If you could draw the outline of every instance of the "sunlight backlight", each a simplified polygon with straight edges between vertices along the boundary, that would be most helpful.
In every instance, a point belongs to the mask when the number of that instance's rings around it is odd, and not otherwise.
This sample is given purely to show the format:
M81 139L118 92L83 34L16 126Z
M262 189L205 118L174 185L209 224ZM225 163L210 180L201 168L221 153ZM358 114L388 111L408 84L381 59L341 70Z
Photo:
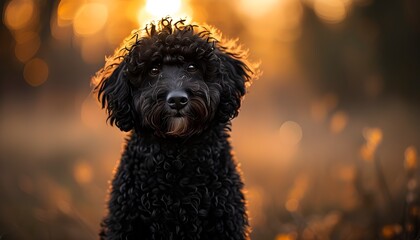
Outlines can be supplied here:
M185 18L191 17L192 13L192 10L187 1L177 0L147 0L146 5L140 9L139 9L137 17L138 22L142 27L146 23L152 20L158 20L165 17L169 16L174 19Z
M155 17L164 17L168 15L172 16L173 15L180 11L181 5L181 0L148 0L146 3L146 11Z

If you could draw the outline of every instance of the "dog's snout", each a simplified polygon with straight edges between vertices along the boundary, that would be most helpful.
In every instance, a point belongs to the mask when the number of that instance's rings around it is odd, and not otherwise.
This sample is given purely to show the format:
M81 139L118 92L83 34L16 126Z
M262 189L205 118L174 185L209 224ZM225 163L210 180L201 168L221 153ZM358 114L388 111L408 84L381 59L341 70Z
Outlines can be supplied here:
M167 96L167 104L168 104L170 108L174 109L179 110L183 108L188 104L189 100L188 95L185 91L181 90L174 90L176 91L171 91Z

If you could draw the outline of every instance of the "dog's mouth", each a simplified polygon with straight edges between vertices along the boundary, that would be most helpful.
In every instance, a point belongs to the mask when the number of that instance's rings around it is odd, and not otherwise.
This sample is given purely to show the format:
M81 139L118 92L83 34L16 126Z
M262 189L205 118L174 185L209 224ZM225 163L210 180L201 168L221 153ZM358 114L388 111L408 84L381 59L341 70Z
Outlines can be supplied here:
M189 120L188 118L183 116L179 113L173 117L170 117L167 122L168 130L166 134L172 136L181 136L185 135L188 131L189 124Z
M163 137L180 137L182 138L201 133L206 127L212 117L210 114L210 108L207 104L206 101L199 98L191 98L191 99L188 105L181 109L172 109L168 107L164 101L158 101L157 103L149 101L138 102L138 110L143 121L142 123L142 127L150 128L156 136Z

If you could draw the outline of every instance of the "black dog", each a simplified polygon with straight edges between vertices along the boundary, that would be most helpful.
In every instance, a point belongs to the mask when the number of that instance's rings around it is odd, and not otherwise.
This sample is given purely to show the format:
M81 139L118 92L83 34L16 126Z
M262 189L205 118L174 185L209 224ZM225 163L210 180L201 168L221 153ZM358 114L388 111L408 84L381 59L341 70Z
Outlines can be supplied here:
M124 131L131 131L131 135L126 145L121 161L113 179L109 202L109 212L103 221L100 235L101 239L125 240L130 239L206 239L210 240L231 239L246 239L249 234L244 196L242 192L243 184L235 162L232 158L229 140L230 120L237 116L242 97L255 74L246 58L246 53L233 41L223 41L214 29L185 24L184 20L174 22L168 17L156 23L151 23L143 30L133 33L106 63L93 79L98 97L109 115L108 120Z

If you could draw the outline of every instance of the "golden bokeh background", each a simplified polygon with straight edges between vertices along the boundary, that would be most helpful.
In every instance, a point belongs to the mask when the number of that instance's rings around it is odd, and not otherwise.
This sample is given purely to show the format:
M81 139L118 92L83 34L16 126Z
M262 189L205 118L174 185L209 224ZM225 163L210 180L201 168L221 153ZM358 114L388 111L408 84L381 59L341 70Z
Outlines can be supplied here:
M132 30L144 26L148 21L169 15L215 26L230 38L236 38L248 48L253 60L261 62L262 77L253 83L244 101L239 117L233 121L232 144L244 176L252 228L252 239L261 240L330 239L414 239L420 237L420 203L418 153L420 145L420 3L415 0L238 0L234 1L208 0L7 0L1 2L0 49L0 240L43 239L96 239L100 221L105 212L105 200L109 181L120 155L126 134L106 124L106 116L91 93L90 79L104 63L104 57L110 54Z

